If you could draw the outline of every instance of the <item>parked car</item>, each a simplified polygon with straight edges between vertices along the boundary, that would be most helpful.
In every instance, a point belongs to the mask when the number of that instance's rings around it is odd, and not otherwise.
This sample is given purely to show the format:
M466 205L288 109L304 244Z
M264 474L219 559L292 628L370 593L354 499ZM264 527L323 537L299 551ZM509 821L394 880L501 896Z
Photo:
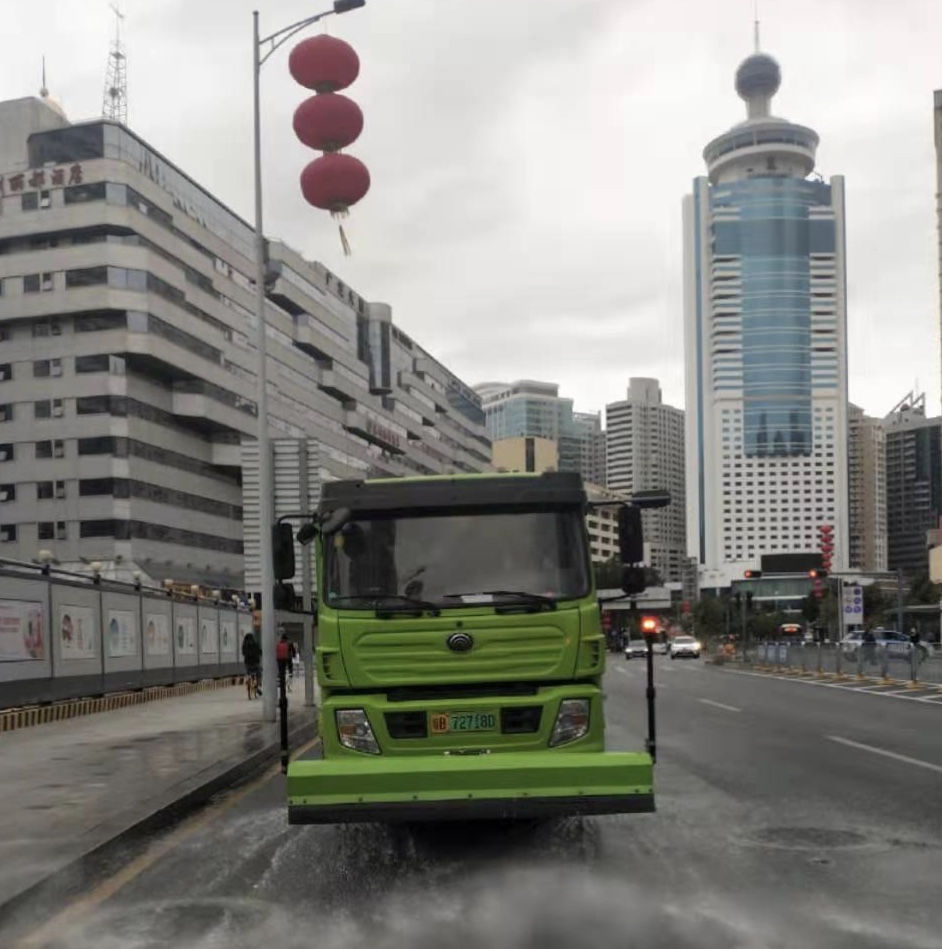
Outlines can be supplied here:
M699 658L701 653L701 643L693 637L684 635L686 636L676 636L671 640L669 648L669 655L672 660L681 657L686 657Z
M907 635L895 630L876 628L873 632L875 639L875 649L886 651L886 655L891 658L910 658L911 641ZM858 650L861 646L863 635L863 631L855 631L844 637L841 641L841 649L844 657L852 661L857 661ZM920 663L929 656L929 647L925 644L920 643L917 647L917 658Z
M627 642L624 652L626 659L637 658L643 658L647 652L647 642L643 639L632 639Z
M667 655L669 651L669 645L667 641L658 639L653 642L653 653L661 655Z

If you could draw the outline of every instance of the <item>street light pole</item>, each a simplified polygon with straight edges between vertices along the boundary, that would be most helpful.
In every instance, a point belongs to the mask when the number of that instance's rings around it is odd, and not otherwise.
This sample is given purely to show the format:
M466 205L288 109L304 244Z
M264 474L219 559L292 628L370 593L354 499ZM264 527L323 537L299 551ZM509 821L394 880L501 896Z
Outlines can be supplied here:
M275 649L273 540L272 535L274 506L267 404L267 357L265 303L265 243L263 227L261 148L260 75L262 66L272 53L290 37L328 15L343 13L365 5L366 0L334 0L333 8L294 23L265 37L260 38L258 10L253 11L253 78L254 166L256 289L255 300L257 362L256 380L259 517L259 552L261 572L261 631L263 720L275 721L276 665ZM262 48L267 44L268 48L263 55Z

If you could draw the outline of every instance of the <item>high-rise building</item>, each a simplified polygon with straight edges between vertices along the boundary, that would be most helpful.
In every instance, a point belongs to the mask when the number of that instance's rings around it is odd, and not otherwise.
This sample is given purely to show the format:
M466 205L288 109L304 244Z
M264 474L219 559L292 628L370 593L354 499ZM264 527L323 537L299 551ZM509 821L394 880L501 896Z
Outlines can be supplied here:
M572 399L560 397L558 384L529 380L521 380L510 383L490 382L475 385L475 391L480 396L485 416L487 433L492 441L530 436L555 441L558 447L558 463L560 471L579 471L587 481L587 474L582 470L583 454L582 439L575 425Z
M643 511L644 535L650 562L666 583L682 581L686 552L684 430L684 411L663 404L660 386L656 379L630 378L626 400L606 405L607 465L606 486L627 496L643 490L664 489L670 492L671 502L666 508Z
M942 417L927 418L925 414L925 397L911 392L893 408L884 421L886 432L886 491L888 566L892 570L901 569L912 575L924 574L928 569L927 533L939 527L942 510Z
M861 407L852 404L848 405L848 495L849 517L849 567L874 571L885 571L887 567L886 444L885 430L882 420L867 416Z
M606 436L603 430L600 412L573 412L574 433L579 442L580 450L580 468L584 481L604 487L606 481Z
M241 589L251 541L250 505L259 499L243 489L242 446L257 434L253 228L123 125L102 119L71 125L51 100L28 98L0 103L0 555L30 561L43 549L61 563L118 562L150 576ZM485 470L491 457L479 397L392 322L390 307L369 301L320 264L309 262L281 243L267 243L266 305L269 421L273 439L299 438L315 445L319 479Z
M936 203L939 265L940 293L940 316L942 316L942 90L934 90L934 137L936 153L937 173Z
M828 182L813 174L818 136L813 130L770 115L770 102L780 83L780 67L770 56L755 52L737 68L735 87L747 106L747 119L711 141L703 152L709 175L697 178L684 202L684 267L687 439L687 549L707 569L738 577L764 554L815 551L819 525L832 525L835 539L834 569L845 567L848 559L844 193L843 179L836 176Z

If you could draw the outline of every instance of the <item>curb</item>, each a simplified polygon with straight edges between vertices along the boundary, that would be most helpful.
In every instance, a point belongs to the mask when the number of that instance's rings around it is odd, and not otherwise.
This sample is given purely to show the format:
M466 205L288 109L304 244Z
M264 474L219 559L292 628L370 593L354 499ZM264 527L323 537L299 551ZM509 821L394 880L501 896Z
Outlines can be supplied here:
M231 687L243 683L244 676L229 676L218 679L208 679L165 686L148 687L141 690L114 693L90 698L72 699L45 705L24 706L0 711L0 733L102 712L110 711L161 699L179 697L199 692Z
M52 906L60 906L80 895L94 882L111 874L134 859L146 846L153 834L176 824L208 803L221 792L244 783L280 759L280 740L276 739L242 760L223 765L223 769L198 785L126 827L114 836L94 846L85 853L0 904L0 931L7 945L17 934L16 929L28 929ZM296 722L289 733L289 747L295 748L317 736L316 720Z

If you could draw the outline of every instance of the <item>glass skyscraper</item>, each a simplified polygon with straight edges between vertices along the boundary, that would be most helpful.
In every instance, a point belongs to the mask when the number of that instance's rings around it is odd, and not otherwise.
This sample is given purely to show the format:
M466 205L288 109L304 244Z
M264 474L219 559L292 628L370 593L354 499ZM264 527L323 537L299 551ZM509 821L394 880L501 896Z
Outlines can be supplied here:
M815 551L818 526L832 524L836 539L836 565L845 565L848 545L846 482L846 340L843 179L837 176L826 182L813 172L818 136L813 130L770 115L770 102L781 80L778 64L768 55L756 53L739 65L735 88L747 106L747 119L710 142L703 152L709 176L697 178L684 202L688 553L703 565L735 579L743 569L759 566L762 554Z

